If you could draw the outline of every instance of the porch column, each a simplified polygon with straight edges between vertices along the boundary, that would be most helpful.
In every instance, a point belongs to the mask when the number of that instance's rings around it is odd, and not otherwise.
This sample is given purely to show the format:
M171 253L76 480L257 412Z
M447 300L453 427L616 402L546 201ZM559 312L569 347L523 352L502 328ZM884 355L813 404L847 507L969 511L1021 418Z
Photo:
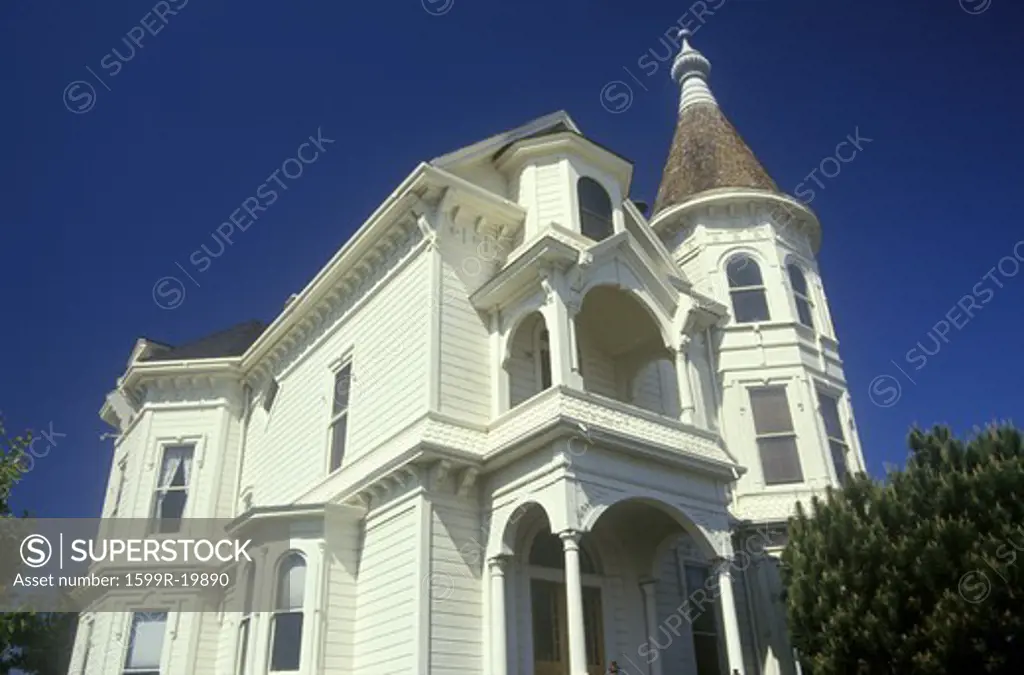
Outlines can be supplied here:
M549 336L552 386L566 386L579 390L583 390L583 382L578 370L578 356L576 350L574 316L560 290L565 277L561 272L546 269L541 271L542 286L547 294L546 303L541 309Z
M488 559L490 572L491 592L491 635L492 675L507 675L508 668L507 649L507 627L505 570L506 558L501 556Z
M730 674L735 675L744 675L744 665L741 639L736 610L735 596L732 581L733 566L731 558L720 562L717 570L726 647Z
M693 390L691 381L688 352L692 337L683 334L680 339L680 343L675 353L675 367L678 385L680 409L680 420L685 423L693 424L695 407Z
M643 598L647 627L648 640L653 644L658 622L657 617L656 590L656 580L650 579L641 582L640 587L643 593ZM659 651L654 651L654 660L649 662L650 668L650 675L662 675L662 664Z
M563 541L565 564L569 653L569 675L587 675L585 630L579 553L579 543L582 533L572 530L566 530L559 535Z

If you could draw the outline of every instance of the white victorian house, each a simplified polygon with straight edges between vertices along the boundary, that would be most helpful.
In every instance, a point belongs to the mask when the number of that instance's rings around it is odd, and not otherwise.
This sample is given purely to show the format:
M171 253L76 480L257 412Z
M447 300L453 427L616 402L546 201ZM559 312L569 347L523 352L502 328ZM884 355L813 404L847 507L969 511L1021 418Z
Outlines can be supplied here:
M94 675L265 675L269 673L409 675L598 675L613 661L629 675L773 675L797 670L786 633L776 560L794 507L864 467L834 330L816 261L821 229L813 212L778 188L719 108L707 85L710 63L686 42L672 69L682 91L677 127L653 210L630 200L632 163L586 137L566 113L552 114L416 167L346 244L268 326L248 323L178 347L140 338L101 415L119 430L103 516L154 518L172 530L178 518L228 519L238 532L270 520L288 527L287 551L264 553L237 571L243 610L212 602L207 612L187 613L140 603L134 612L83 613L70 673ZM273 595L273 607L253 608L255 589Z

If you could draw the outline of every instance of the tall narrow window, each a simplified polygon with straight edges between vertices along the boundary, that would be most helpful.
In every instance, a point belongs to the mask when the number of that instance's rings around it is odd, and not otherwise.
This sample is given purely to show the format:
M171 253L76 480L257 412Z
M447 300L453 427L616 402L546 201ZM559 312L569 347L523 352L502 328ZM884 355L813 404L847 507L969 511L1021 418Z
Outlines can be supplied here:
M132 616L128 647L123 671L123 675L161 675L160 665L168 614L164 612L134 612Z
M237 675L245 675L249 672L248 657L252 620L253 596L255 588L255 566L252 562L246 565L242 617L239 623L239 628L236 671Z
M716 616L717 601L699 606L694 603L690 610L698 612L692 618L692 636L698 675L721 675L721 653L719 647L718 622ZM718 598L717 589L714 588L715 580L709 580L709 571L708 567L688 564L685 567L685 577L688 597L692 598L697 590L703 590L711 597Z
M763 321L768 321L770 317L765 288L759 266L751 257L744 255L734 256L727 264L726 271L735 323L749 323Z
M825 428L831 455L836 474L840 483L844 482L848 474L847 459L848 447L843 431L838 408L838 398L819 391L818 397L820 409Z
M811 301L806 278L801 269L795 264L790 263L787 267L787 271L792 289L798 317L800 323L810 328L814 329L813 316L813 304Z
M577 184L577 193L579 204L581 231L583 235L599 242L613 234L613 210L610 197L600 183L590 177L582 177Z
M193 444L185 446L167 446L164 450L154 503L153 516L155 523L155 531L161 533L174 533L179 531L188 496L194 450Z
M552 384L549 334L541 321L535 334L535 343L534 347L536 376L542 390L546 390Z
M278 574L275 610L272 617L271 630L270 672L298 671L300 666L303 622L303 598L305 586L306 566L304 558L299 553L291 553L283 560Z
M750 396L758 447L765 484L769 485L802 482L803 478L798 451L795 432L784 385L760 389L751 389Z
M347 434L347 423L351 386L351 377L352 365L348 363L336 373L334 383L332 415L331 420L331 439L330 472L336 471L341 466L345 453Z

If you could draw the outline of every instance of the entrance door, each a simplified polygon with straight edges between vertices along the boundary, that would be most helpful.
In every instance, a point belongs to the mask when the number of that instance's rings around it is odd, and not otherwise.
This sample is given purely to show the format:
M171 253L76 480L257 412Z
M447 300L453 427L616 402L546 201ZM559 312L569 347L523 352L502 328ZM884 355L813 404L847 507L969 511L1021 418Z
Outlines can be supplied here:
M564 583L537 579L532 579L531 587L534 663L534 675L569 675L568 640L566 600L566 589ZM584 621L586 637L585 647L588 675L601 675L605 674L603 635L603 619L600 588L583 586Z

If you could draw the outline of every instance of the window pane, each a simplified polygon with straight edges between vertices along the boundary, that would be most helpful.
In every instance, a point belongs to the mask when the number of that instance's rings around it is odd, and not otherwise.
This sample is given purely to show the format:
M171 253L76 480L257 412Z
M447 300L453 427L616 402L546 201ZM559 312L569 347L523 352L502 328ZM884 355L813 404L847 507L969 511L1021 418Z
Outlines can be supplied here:
M768 438L762 438L757 441L764 475L765 484L777 484L801 482L803 479L795 437Z
M729 261L726 268L726 272L729 288L736 288L756 286L762 286L763 282L759 267L753 259L747 256L736 256Z
M159 669L167 617L167 612L138 612L133 614L129 637L130 641L125 664L125 669Z
M583 235L596 241L600 241L610 236L613 232L613 225L610 215L605 217L582 209L580 214L581 222L581 231Z
M582 587L584 618L585 648L588 666L600 666L604 664L603 643L602 639L603 625L602 607L600 589L592 587Z
M693 636L695 657L697 665L697 675L721 675L717 636L711 635L695 635Z
M347 423L347 414L336 421L333 427L332 434L332 440L330 470L333 471L337 469L341 466L345 451Z
M579 202L581 226L581 231L584 235L597 241L603 240L613 233L612 217L613 211L610 196L597 181L588 177L584 177L577 182L577 194Z
M178 486L187 486L190 477L194 446L169 446L164 449L159 480L159 487Z
M735 322L740 323L748 323L760 321L768 321L770 317L765 292L762 288L753 290L733 291L731 295Z
M347 364L335 375L333 414L336 415L344 410L348 407L351 384L351 364Z
M799 267L794 264L790 264L787 268L791 285L794 291L804 296L809 296L806 279Z
M749 390L756 433L760 436L765 434L793 432L793 427L785 387L773 387L771 388L755 389Z
M795 299L798 315L800 323L810 328L814 328L813 318L811 308L809 302L804 298L797 296Z
M531 584L531 593L533 624L533 643L535 660L551 662L561 661L557 632L560 621L558 600L556 594L561 587L549 582L534 580Z
M300 662L303 616L301 612L277 614L273 617L273 641L271 653L271 665L270 670L274 672L287 671L295 671L299 669Z
M837 441L829 441L830 450L834 467L838 478L841 483L846 478L847 472L847 465L846 460L847 448L844 444Z
M715 602L709 598L717 597L717 580L709 579L710 570L703 566L685 565L685 575L689 607L686 615L690 617L693 632L716 634ZM696 598L694 594L699 590L703 590L704 594L697 593Z
M306 567L305 560L298 554L293 553L283 562L279 573L276 610L296 610L303 608L303 599L305 587L305 577Z
M823 393L819 393L819 403L824 424L828 437L833 439L844 440L844 436L838 410L838 400L834 397Z
M183 490L169 490L157 495L155 518L160 519L159 532L177 532L180 528L180 520L182 519L187 499L187 492Z

